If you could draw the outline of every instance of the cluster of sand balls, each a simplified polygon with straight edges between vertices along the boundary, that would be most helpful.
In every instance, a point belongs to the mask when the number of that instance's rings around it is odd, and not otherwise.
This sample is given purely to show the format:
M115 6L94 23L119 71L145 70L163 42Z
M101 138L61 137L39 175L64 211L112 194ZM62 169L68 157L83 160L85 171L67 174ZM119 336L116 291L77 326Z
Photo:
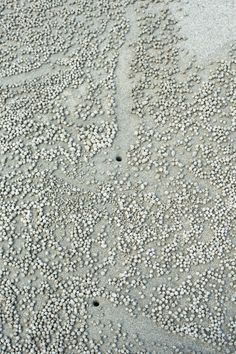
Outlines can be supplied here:
M182 52L183 39L170 8L171 0L125 0L109 1L37 0L17 2L6 0L0 6L1 47L0 74L2 83L0 101L0 146L1 154L0 201L0 237L1 245L0 296L1 312L0 353L5 354L58 354L105 354L236 353L235 273L236 153L236 57L232 46L227 60L218 61L205 68L192 61L187 64ZM135 122L136 128L130 138L128 150L115 155L114 146L122 128L118 95L122 88L117 85L128 85L130 89L128 100L131 104L128 120ZM135 22L137 30L130 46L129 74L125 82L118 84L117 75L120 53Z

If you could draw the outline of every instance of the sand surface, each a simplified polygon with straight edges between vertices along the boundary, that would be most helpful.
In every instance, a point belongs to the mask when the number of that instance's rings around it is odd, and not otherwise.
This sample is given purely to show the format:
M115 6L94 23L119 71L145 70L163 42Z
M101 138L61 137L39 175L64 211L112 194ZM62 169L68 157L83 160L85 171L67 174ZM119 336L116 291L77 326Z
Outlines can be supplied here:
M0 234L1 247L0 280L1 327L0 332L0 354L99 354L163 354L182 353L223 354L236 353L235 260L236 207L236 2L232 0L119 0L53 1L35 0L29 1L5 0L0 3Z

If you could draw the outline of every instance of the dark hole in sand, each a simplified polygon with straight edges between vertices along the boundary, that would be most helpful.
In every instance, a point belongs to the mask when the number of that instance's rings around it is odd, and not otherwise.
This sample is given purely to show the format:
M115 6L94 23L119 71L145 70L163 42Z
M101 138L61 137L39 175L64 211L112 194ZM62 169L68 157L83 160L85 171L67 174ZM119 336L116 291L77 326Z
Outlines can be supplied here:
M121 162L122 161L122 157L118 155L116 157L116 161Z

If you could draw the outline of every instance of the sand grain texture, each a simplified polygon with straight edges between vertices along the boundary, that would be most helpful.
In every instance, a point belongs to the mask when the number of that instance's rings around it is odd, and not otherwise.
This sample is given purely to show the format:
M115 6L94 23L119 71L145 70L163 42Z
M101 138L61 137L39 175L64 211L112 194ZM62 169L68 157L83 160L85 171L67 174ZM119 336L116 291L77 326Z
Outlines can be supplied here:
M234 0L171 0L81 0L33 0L29 1L5 0L0 3L0 247L1 252L0 271L0 354L167 354L178 353L226 354L235 353L235 298L236 168L236 4Z

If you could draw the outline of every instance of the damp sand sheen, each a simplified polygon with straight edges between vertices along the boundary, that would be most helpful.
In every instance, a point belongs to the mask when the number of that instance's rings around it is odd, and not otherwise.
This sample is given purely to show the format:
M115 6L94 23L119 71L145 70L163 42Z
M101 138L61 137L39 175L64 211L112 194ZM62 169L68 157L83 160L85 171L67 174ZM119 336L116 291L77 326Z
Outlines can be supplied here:
M236 284L235 279L236 189L236 0L15 0L1 0L0 5L0 306L0 354L234 354L236 350Z

